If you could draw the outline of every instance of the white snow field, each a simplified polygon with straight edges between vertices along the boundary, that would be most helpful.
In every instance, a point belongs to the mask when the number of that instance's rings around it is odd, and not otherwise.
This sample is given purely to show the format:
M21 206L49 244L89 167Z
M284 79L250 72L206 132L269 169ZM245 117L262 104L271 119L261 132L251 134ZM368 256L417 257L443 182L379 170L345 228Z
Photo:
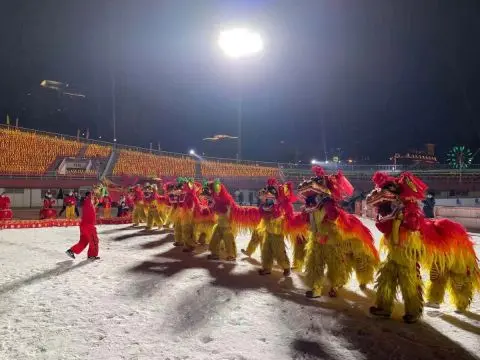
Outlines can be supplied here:
M374 319L368 315L368 309L374 302L374 291L361 292L353 279L336 300L325 297L313 300L305 299L301 274L284 279L279 270L267 278L257 275L259 253L251 261L240 255L236 264L206 261L206 253L191 255L172 247L172 234L156 232L150 234L121 225L99 227L101 261L87 262L85 252L72 261L63 252L78 239L78 228L63 228L8 230L0 231L0 360L48 359L200 359L253 359L326 359L330 360L365 359L480 359L480 301L478 294L468 314L456 314L451 306L445 304L441 310L426 309L423 322L407 326L401 320L403 306L399 303L392 320ZM247 236L238 238L238 249L246 246ZM475 235L476 247L480 252L480 238ZM374 229L372 221L364 220L370 228Z

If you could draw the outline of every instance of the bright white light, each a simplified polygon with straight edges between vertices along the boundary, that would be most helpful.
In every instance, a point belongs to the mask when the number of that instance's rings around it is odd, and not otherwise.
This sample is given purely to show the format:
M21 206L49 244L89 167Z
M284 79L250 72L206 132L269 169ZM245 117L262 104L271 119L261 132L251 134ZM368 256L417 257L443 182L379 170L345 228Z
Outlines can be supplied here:
M330 162L327 160L326 159L325 164L328 164Z
M314 159L312 159L311 162L311 164L315 164L318 162Z
M189 152L190 155L195 155L195 152L192 148Z
M241 58L253 55L262 51L264 45L261 36L257 33L245 28L235 28L237 29L226 30L221 32L218 39L218 44L222 51L228 56L234 58Z

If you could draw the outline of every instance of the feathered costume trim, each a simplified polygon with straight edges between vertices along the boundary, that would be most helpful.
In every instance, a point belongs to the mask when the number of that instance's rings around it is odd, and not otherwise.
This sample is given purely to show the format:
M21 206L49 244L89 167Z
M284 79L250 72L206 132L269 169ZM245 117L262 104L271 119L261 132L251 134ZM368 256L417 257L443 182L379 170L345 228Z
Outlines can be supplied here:
M430 266L433 264L442 272L447 270L459 274L471 274L475 289L480 290L480 271L478 263L478 259L474 249L474 244L464 227L460 224L447 219L423 219L421 226L421 231L427 250L427 256L424 260L425 265Z
M349 214L342 210L339 210L339 215L336 221L336 224L342 240L348 242L351 250L354 256L357 256L361 254L367 255L372 260L375 265L379 265L380 259L379 254L375 246L373 237L370 231L356 216Z
M376 172L372 179L378 190L386 189L397 194L404 205L401 218L380 224L379 228L385 233L382 243L387 245L397 259L396 261L418 261L427 268L435 267L439 271L471 276L474 289L480 290L480 272L477 258L472 241L464 227L460 224L447 219L426 219L416 202L424 199L428 187L424 182L410 173L406 172L394 177L384 173ZM398 233L399 246L392 247L391 241L395 242L395 233Z

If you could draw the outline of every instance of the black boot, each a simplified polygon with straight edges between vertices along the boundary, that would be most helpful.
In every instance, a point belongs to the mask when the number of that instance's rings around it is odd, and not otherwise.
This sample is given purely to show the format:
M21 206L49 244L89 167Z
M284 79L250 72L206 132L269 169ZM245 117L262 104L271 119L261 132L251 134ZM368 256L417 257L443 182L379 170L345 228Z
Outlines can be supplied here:
M370 314L371 314L375 316L388 318L391 316L391 312L389 312L383 309L378 307L372 306L369 310Z
M271 271L265 269L261 269L259 270L258 271L259 275L270 275L271 273Z
M402 317L405 323L410 324L416 323L420 317L420 315L414 316L416 315L406 314Z
M67 256L68 256L73 259L75 259L75 255L71 249L68 249L66 252Z
M317 298L321 296L321 295L316 294L315 295L313 291L306 291L306 297L309 298Z

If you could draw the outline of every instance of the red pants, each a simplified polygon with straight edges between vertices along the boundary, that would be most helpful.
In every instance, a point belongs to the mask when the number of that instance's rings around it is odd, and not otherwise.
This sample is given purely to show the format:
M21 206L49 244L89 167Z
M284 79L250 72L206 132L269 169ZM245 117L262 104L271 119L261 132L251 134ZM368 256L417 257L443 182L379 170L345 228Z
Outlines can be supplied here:
M80 254L84 250L87 245L89 246L87 254L88 257L98 256L99 248L98 246L99 242L95 226L80 226L80 239L78 243L71 247L72 252L76 254Z

